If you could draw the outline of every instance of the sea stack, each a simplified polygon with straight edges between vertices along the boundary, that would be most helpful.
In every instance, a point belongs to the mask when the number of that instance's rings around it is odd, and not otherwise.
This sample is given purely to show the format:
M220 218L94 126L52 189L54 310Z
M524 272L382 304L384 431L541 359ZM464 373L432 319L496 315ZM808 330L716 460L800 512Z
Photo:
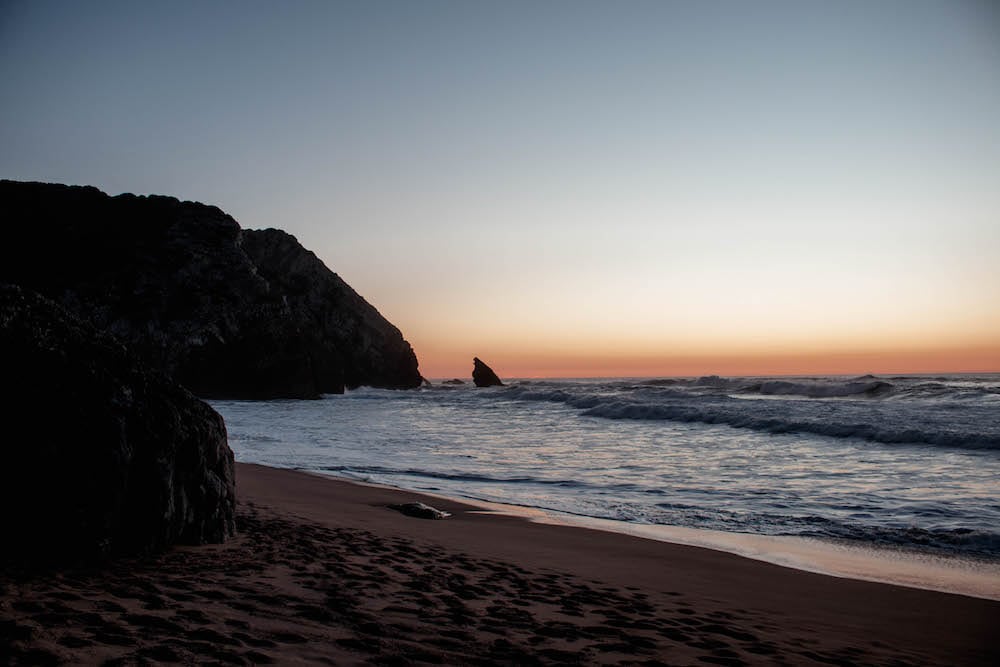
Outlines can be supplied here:
M474 368L472 374L473 381L477 387L503 386L503 383L491 368L477 357L474 357Z

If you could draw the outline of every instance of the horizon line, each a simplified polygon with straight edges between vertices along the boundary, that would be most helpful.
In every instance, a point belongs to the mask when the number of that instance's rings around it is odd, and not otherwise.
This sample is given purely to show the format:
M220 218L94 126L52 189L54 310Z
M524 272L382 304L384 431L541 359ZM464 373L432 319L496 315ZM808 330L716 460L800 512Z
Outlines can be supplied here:
M885 377L919 377L935 375L1000 375L1000 370L977 370L965 371L943 370L930 370L917 372L853 373L781 373L735 374L710 373L696 374L670 375L655 374L651 375L514 375L504 376L511 380L555 379L579 380L592 379L696 379L709 377L732 378L794 378L817 377L848 377L861 378L869 376L878 379ZM428 381L438 380L463 379L457 375L421 376Z

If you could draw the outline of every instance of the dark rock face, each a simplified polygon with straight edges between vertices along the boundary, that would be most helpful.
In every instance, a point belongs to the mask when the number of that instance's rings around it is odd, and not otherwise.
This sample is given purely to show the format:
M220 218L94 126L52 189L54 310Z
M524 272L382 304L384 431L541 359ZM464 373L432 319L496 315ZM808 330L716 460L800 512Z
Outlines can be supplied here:
M234 532L235 478L233 457L222 418L206 404L159 373L147 369L115 339L33 292L0 284L0 367L4 368L0 390L0 416L4 425L0 479L0 523L4 528L4 557L29 556L63 560L155 551L177 542L195 544L221 541Z
M397 329L293 237L277 230L248 231L216 207L164 197L108 196L95 188L0 181L0 211L5 222L0 250L0 280L36 290L125 343L140 358L202 396L240 398L313 397L364 384L384 388L414 388L421 383L414 352Z
M474 360L474 368L472 373L473 381L476 387L503 386L503 383L492 369L477 357Z
M342 377L345 385L351 389L363 385L390 388L412 388L422 385L423 379L419 373L415 354L400 332L310 251L303 248L293 236L276 229L243 232L242 247L256 265L261 276L282 293L291 310L291 318L296 328L305 338L316 337L312 344L318 377Z

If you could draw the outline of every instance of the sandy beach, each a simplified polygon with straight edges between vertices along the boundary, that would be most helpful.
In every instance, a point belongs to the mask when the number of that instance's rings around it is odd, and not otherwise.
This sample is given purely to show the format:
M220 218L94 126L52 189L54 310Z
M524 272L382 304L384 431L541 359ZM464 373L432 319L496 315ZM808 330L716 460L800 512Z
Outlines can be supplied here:
M176 548L153 558L119 560L103 568L34 572L5 570L0 578L0 663L25 665L182 663L263 664L754 664L991 665L1000 663L1000 602L813 574L714 551L582 528L533 523L522 518L485 513L477 507L398 490L354 484L298 472L238 464L239 536L224 545ZM412 518L387 508L389 504L422 500L454 515L443 522Z

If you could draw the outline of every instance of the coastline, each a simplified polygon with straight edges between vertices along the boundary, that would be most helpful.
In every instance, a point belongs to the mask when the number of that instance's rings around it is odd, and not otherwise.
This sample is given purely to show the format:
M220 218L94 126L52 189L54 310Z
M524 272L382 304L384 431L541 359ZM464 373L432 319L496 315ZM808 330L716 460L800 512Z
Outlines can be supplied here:
M306 474L357 485L402 491L426 498L466 504L481 508L482 512L515 517L542 524L590 529L679 545L708 549L810 573L1000 601L1000 564L957 557L920 553L910 550L863 546L817 538L736 533L669 525L632 523L565 513L525 506L506 504L430 491L410 489L317 471L297 470Z
M550 525L489 512L469 503L283 469L237 463L240 533L227 544L176 548L156 557L116 561L105 568L38 574L5 572L0 589L0 622L9 641L0 651L8 664L96 663L111 659L124 661L335 664L523 664L648 662L652 664L997 664L1000 654L994 631L1000 621L1000 602L816 574L712 550L579 527ZM386 506L423 499L453 515L444 521L415 520Z
M675 544L713 550L793 569L828 576L965 596L1000 602L1000 564L963 558L923 554L909 550L862 546L816 538L733 533L675 526L636 524L584 517L538 517L536 521L558 525L576 525Z
M652 597L687 600L684 606L707 619L745 609L747 635L752 635L762 619L769 618L780 641L828 644L872 652L868 657L852 656L849 661L879 663L881 646L894 647L892 659L906 663L909 651L921 656L913 662L973 664L996 661L1000 654L994 635L1000 616L1000 603L979 598L812 573L712 549L662 541L581 526L555 525L514 515L485 512L480 504L441 496L335 478L321 474L280 471L299 478L297 482L266 467L241 465L242 489L256 499L291 509L307 520L330 521L325 510L299 501L304 495L318 494L333 505L348 505L358 510L337 518L335 524L391 529L394 535L432 543L448 552L459 552L483 559L498 559L527 569L568 572L584 581L599 582L616 590L639 590ZM443 522L411 519L383 509L390 503L424 501L454 515ZM750 653L741 657L748 664L760 663L762 655ZM789 660L795 663L809 657L800 655Z
M447 497L340 479L325 475L238 464L242 490L259 502L278 505L304 519L362 528L391 529L394 536L429 542L448 551L457 551L477 557L504 560L524 567L569 572L584 580L599 581L621 590L637 589L649 594L679 594L712 613L731 613L735 609L746 609L754 619L760 615L781 618L778 626L811 635L818 629L836 636L838 643L865 642L898 647L901 657L912 649L927 656L918 662L961 662L968 665L1000 658L1000 649L992 636L1000 620L1000 603L992 600L813 573L715 550L578 526L548 524L518 516L485 512L479 504ZM454 515L444 522L410 519L384 509L387 504L423 500ZM324 505L348 506L355 510L333 520L326 510L303 499L315 493L324 499Z

